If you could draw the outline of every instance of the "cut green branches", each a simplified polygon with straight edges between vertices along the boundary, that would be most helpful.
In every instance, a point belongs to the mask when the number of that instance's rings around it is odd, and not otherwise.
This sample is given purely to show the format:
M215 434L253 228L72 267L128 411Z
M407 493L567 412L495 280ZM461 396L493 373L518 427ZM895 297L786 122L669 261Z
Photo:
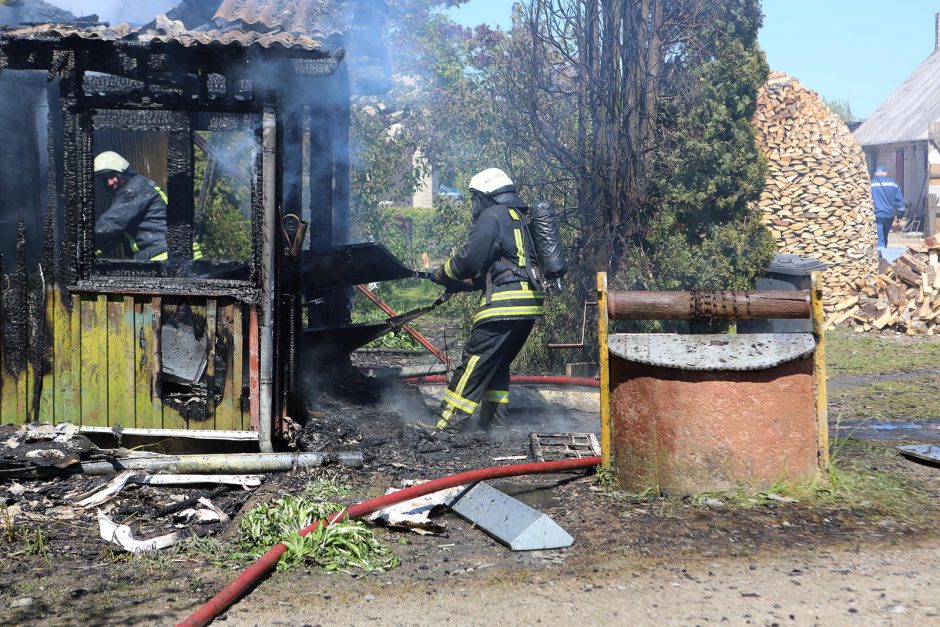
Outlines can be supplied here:
M370 528L360 521L348 520L339 521L328 527L322 525L303 538L296 532L318 520L324 520L344 507L331 499L348 493L346 487L327 477L314 482L299 496L286 495L269 503L260 505L247 512L240 522L239 529L245 554L256 558L280 541L289 549L278 563L277 570L284 570L305 562L311 562L329 571L339 570L347 572L353 567L367 572L388 570L398 565L397 559L388 547L379 542Z

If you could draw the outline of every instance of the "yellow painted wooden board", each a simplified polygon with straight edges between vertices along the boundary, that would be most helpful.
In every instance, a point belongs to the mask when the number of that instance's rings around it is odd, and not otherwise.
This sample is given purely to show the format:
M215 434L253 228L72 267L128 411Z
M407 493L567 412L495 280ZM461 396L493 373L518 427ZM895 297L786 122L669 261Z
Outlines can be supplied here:
M54 377L54 372L51 362L48 369L41 374L41 389L39 403L39 414L38 419L43 422L55 422L54 407L55 386ZM44 317L45 344L44 351L52 347L55 326L54 313L55 291L51 285L47 285L45 292Z
M207 305L208 299L202 300L189 299L190 306L195 324L198 326L200 320L207 321ZM190 420L186 421L186 428L199 430L206 429L214 429L215 427L213 414L210 411L206 420Z
M226 368L223 386L223 396L215 411L217 429L227 429L236 430L241 428L241 418L239 394L238 386L234 383L236 375L235 371L236 335L240 333L240 329L236 330L235 317L240 305L224 300L217 309L217 341L219 354L224 355Z
M80 424L81 418L80 373L80 306L79 297L71 295L57 287L54 291L53 316L53 371L54 387L53 410L56 423L64 422L76 424ZM70 312L68 304L73 305Z
M108 370L107 361L108 357L107 342L107 295L82 297L80 306L81 322L81 366L80 370L81 388L81 408L82 424L86 426L108 426Z
M156 393L156 375L159 371L158 336L157 330L159 323L158 314L161 300L158 296L151 298L142 298L135 303L135 335L134 348L136 377L135 382L136 412L136 427L141 428L161 428L163 423L163 406Z
M172 429L186 429L191 427L178 411L165 403L163 406L163 428ZM175 300L171 302L163 301L160 315L162 321L169 319L178 311L180 305ZM158 339L160 334L158 325L156 333Z
M107 398L109 426L119 425L126 428L136 427L135 404L136 399L135 390L136 370L134 361L135 353L133 349L135 325L134 318L134 302L131 296L107 296L107 371L108 375Z
M218 428L216 424L215 405L213 389L215 372L215 366L217 323L217 299L208 299L206 305L206 312L205 316L206 324L206 335L208 351L206 373L207 389L207 412L209 417L204 428Z

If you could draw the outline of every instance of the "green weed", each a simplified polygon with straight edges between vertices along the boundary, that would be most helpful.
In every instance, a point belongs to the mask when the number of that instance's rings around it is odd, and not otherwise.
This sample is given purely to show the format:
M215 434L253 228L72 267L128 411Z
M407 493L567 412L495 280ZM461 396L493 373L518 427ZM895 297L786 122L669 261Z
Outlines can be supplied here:
M317 521L326 519L344 507L332 499L347 494L348 489L330 477L323 477L314 482L298 496L287 495L268 503L257 506L245 514L238 525L244 556L257 557L279 542L283 542L288 549L277 565L279 571L306 562L312 562L330 571L356 568L365 571L387 570L398 565L397 559L390 549L377 540L372 530L360 521L343 520L328 526L321 525L302 538L297 532Z

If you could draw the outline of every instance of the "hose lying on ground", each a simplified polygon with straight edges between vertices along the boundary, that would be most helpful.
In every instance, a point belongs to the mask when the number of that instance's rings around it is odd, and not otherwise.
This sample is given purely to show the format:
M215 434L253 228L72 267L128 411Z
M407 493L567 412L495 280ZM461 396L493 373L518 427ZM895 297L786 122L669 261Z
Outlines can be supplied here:
M584 458L490 467L465 472L436 479L353 505L336 513L327 521L317 521L298 531L298 535L305 536L324 524L329 525L345 518L358 518L394 504L453 487L498 478L535 474L542 474L592 468L601 463L601 457ZM274 567L288 548L283 544L278 543L250 565L232 582L178 626L192 627L206 625L228 608L266 573Z

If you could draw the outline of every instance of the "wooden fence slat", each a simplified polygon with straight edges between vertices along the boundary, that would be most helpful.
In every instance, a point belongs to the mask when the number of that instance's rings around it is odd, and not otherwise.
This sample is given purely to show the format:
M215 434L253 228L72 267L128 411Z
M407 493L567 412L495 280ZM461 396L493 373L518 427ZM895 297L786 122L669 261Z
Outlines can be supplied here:
M56 288L53 309L53 375L55 391L53 402L55 422L63 422L81 424L80 367L81 362L80 347L80 297L69 294L63 290ZM67 305L73 306L71 312Z
M206 336L208 349L206 375L207 387L207 411L208 419L204 426L207 429L217 429L217 419L215 411L214 388L217 324L217 300L213 298L208 298L206 304L206 311L205 315L206 325Z
M103 294L82 299L80 308L81 320L81 374L82 424L88 426L108 426L107 390L108 386L107 313L107 296Z
M50 362L48 370L42 372L41 381L42 386L39 403L39 421L55 423L54 404L56 386L54 378L54 370ZM45 287L45 301L43 310L45 335L47 339L43 350L51 349L53 345L55 328L55 290L51 283L47 283ZM54 360L55 356L51 354L50 358Z
M157 349L154 330L154 311L160 307L154 303L158 298L142 299L135 302L134 333L135 395L135 412L136 416L135 427L140 428L162 428L162 404L154 396L154 361L157 357Z
M217 351L224 357L225 367L225 373L223 385L223 396L216 408L216 429L236 430L241 428L240 391L235 382L236 345L235 340L235 314L239 307L237 303L230 301L224 301L218 309L217 322Z
M232 302L232 343L231 358L232 377L231 394L228 398L232 408L232 417L235 422L233 427L247 432L250 428L251 418L247 411L242 406L242 395L245 389L245 318L243 314L242 303Z
M163 403L163 428L172 429L186 429L190 426L177 409L167 404ZM158 345L162 326L162 321L169 319L175 315L180 306L176 301L168 303L163 301L160 313L160 319L155 321L155 332L158 339ZM154 372L161 387L162 383L159 380L161 370L159 368ZM164 347L161 345L159 348L160 359L162 360ZM162 399L165 390L161 390L161 394L158 398L158 400Z
M123 427L136 427L135 412L135 378L136 371L134 365L134 302L131 296L110 296L107 301L107 369L108 377L107 398L109 426L119 425Z

